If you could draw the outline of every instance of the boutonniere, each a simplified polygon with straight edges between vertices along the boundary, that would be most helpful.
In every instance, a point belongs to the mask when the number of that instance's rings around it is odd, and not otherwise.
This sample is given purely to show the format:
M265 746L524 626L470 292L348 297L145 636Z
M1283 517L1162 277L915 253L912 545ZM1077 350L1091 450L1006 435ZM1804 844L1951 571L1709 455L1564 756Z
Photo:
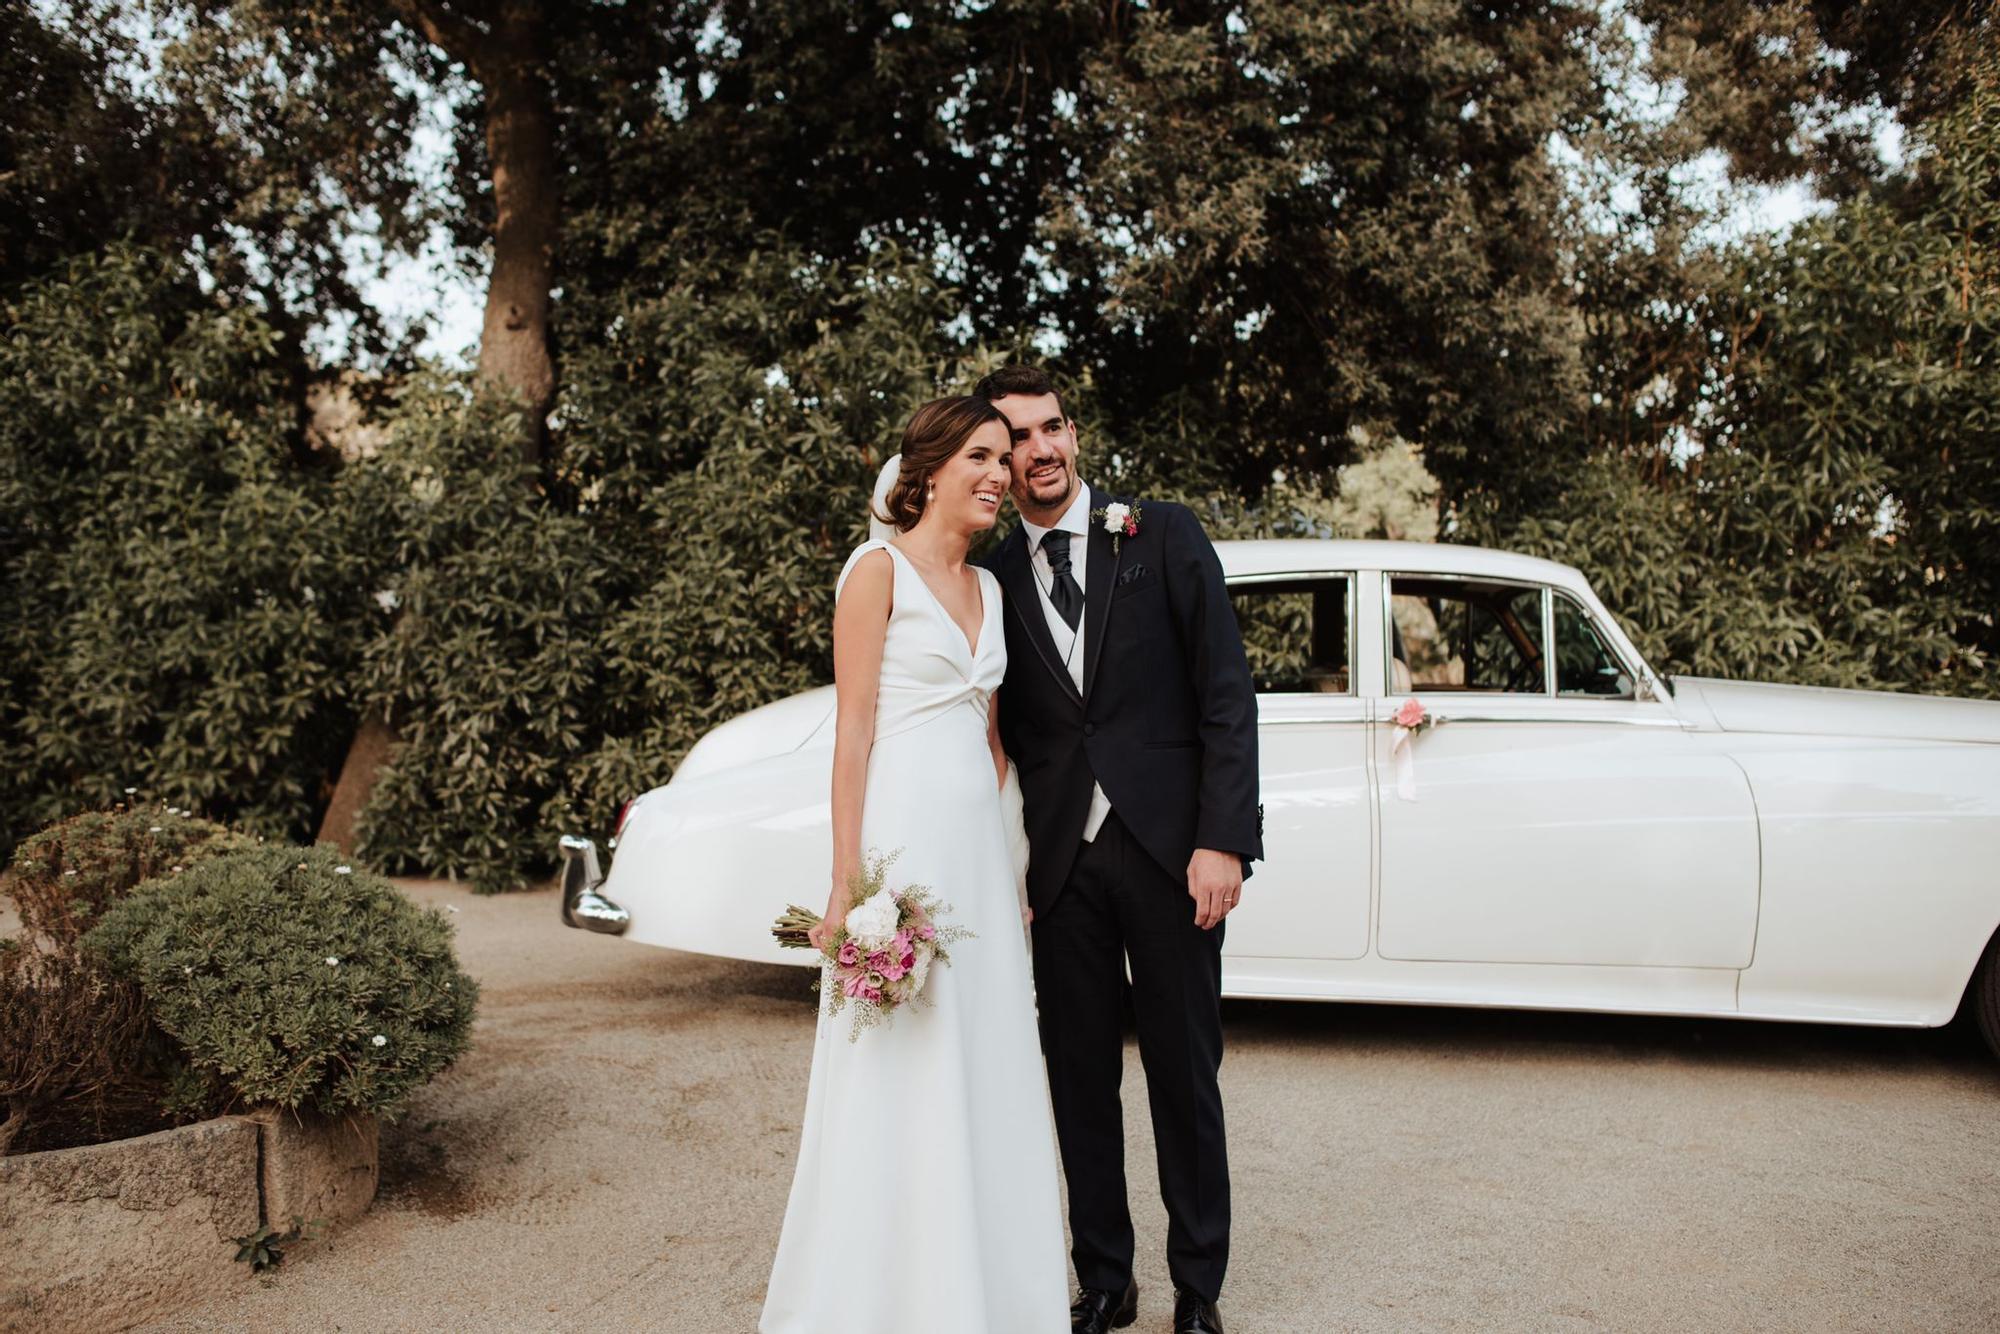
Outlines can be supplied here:
M1113 538L1113 555L1117 554L1120 541L1124 537L1137 535L1142 514L1137 504L1129 505L1123 502L1114 502L1106 506L1092 511L1090 517L1093 522L1099 523Z

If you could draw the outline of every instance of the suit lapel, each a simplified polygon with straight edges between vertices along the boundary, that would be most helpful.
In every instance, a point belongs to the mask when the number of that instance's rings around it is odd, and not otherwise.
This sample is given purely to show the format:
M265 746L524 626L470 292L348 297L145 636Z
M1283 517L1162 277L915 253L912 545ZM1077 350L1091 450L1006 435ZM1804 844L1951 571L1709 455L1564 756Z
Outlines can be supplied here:
M1024 529L1017 525L1002 547L998 570L1008 608L1017 616L1042 662L1069 698L1080 707L1082 698L1056 650L1048 628L1041 597L1030 561Z
M1083 678L1083 698L1088 698L1102 652L1113 588L1120 562L1113 538L1098 521L1090 521L1087 530L1086 599L1084 618L1087 629ZM1093 487L1090 496L1092 510L1100 509L1110 500Z

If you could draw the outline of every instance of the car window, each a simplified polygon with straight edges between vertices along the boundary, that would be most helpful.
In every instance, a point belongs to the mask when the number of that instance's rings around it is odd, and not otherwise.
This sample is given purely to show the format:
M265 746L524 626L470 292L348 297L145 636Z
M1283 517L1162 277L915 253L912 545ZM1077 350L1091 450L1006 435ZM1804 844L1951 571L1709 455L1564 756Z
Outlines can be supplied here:
M1230 594L1256 688L1259 693L1351 693L1350 578L1340 575L1231 585Z
M1392 576L1390 582L1390 693L1409 691L1474 691L1546 694L1541 587L1439 576Z
M1584 608L1567 595L1557 594L1553 605L1553 630L1556 658L1557 694L1571 696L1632 697L1633 683L1616 654L1612 652L1594 621Z

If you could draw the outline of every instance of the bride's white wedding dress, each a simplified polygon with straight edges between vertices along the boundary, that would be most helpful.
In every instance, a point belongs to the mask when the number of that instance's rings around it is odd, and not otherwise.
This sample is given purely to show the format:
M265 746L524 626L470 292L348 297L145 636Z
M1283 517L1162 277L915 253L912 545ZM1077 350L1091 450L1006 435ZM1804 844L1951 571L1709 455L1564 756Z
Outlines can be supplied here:
M970 643L902 552L876 540L856 549L840 579L869 551L888 549L895 573L862 815L861 847L902 853L889 869L888 884L924 883L950 905L942 920L975 934L950 946L950 965L931 969L923 1002L849 1041L850 1015L820 1012L797 1168L760 1325L765 1334L939 1334L1040 1334L1068 1329L1068 1291L1052 1115L1037 1035L1015 864L1018 808L1004 810L987 739L987 708L1007 666L998 581L980 569L983 608L977 644Z

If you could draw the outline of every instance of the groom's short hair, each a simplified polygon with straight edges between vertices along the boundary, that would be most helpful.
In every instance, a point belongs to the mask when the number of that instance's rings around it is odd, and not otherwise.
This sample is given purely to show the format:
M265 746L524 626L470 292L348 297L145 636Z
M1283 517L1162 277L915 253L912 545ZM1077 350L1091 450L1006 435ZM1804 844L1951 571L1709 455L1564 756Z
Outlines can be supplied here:
M1052 395L1056 398L1059 411L1067 422L1069 415L1063 397L1049 376L1039 367L1017 364L1006 366L988 374L978 381L973 394L990 402L1009 396L1018 395L1033 397Z

